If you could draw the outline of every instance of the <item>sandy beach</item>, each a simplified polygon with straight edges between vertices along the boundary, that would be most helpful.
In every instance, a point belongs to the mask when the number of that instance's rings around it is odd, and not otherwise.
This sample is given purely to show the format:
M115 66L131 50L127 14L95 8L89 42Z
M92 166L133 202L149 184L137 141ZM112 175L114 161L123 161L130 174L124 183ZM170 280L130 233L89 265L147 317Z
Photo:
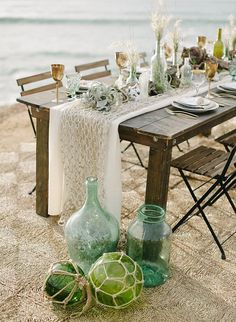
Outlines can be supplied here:
M220 254L202 220L194 217L189 223L181 227L173 236L171 260L172 277L163 286L152 289L145 289L139 301L124 311L115 311L95 306L90 312L78 319L70 319L70 313L52 306L43 296L42 287L47 270L52 263L59 260L68 258L62 227L58 225L59 217L42 218L35 214L35 194L29 197L28 192L32 189L35 183L35 142L25 106L17 104L0 108L0 229L1 267L0 271L1 307L0 320L4 322L24 322L28 321L41 322L83 321L88 322L100 321L119 322L125 319L134 322L138 321L153 322L236 322L236 300L235 296L236 282L236 273L235 269L236 259L236 233L228 240L228 236L235 232L236 216L224 198L208 209L209 219L216 229L221 241L225 240L224 247L227 257L226 261L221 260ZM137 165L137 161L131 149L123 155L122 170L123 183L122 238L119 248L124 249L124 237L129 223L135 215L135 211L143 202L144 198L146 170ZM167 212L167 221L171 226L191 203L191 199L181 179L175 170L171 172L169 198ZM223 149L220 144L215 143L214 138L236 127L236 118L213 129L211 138L197 137L190 140L191 149L201 143ZM147 162L147 149L138 146L139 152ZM184 142L181 146L185 152L189 149ZM230 193L236 201L236 190ZM174 148L174 157L181 153ZM199 183L193 176L193 183Z

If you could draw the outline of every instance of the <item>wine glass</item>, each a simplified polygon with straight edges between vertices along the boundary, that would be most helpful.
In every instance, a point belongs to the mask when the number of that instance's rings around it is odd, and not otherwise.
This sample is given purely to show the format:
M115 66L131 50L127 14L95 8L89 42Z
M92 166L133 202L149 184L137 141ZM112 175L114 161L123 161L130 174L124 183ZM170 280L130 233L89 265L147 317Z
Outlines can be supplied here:
M73 74L68 74L66 75L67 85L67 90L70 97L68 100L74 100L76 97L76 92L78 92L80 84L81 76L81 74L79 73L71 73Z
M63 79L64 73L64 65L60 64L52 64L51 67L51 71L53 79L56 81L56 99L51 101L58 103L63 101L61 99L59 102L59 91L58 93L59 87L59 82Z
M127 54L124 52L117 52L116 51L115 56L116 63L119 69L119 76L116 82L117 86L120 88L124 86L125 84L123 77L122 70L127 67L128 63L128 61Z
M198 36L198 42L197 40L198 46L199 48L203 49L205 47L206 43L206 38L207 40L206 36Z
M206 70L206 74L208 81L208 92L206 96L206 98L213 98L213 97L210 92L210 88L211 82L215 75L217 71L218 67L218 63L214 61L207 61L205 65Z
M196 92L196 96L198 96L199 91L200 87L204 84L205 80L205 70L195 69L193 69L192 72L192 82L195 88Z

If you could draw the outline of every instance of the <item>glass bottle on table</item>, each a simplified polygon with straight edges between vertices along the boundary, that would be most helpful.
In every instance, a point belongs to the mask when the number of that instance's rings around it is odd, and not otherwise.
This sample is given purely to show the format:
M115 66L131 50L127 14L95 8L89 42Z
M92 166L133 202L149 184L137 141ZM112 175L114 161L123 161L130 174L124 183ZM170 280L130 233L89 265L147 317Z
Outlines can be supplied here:
M222 30L220 27L218 30L218 38L216 42L214 43L213 56L219 59L223 59L222 58L224 55L224 45L222 41Z
M167 73L166 75L167 67L167 63L165 57L165 55L161 47L160 41L156 40L156 47L155 54L152 56L151 61L151 72L150 79L153 83L158 93L163 93L167 90L169 83L168 85Z
M78 211L77 211L70 217L65 226L64 232L68 250L70 257L78 266L82 268L83 272L87 274L92 264L104 253L116 251L119 238L119 224L114 216L101 207L97 194L97 177L88 177L86 181L86 200L82 208Z
M172 231L170 226L165 221L165 210L156 205L144 204L138 209L136 218L131 223L128 228L127 243L127 254L141 266L144 277L144 287L154 287L163 284L170 276L170 270L169 263L170 257L171 235Z
M184 59L184 65L180 68L181 82L181 86L186 87L190 86L192 77L192 69L189 62L189 58L187 57L185 58Z

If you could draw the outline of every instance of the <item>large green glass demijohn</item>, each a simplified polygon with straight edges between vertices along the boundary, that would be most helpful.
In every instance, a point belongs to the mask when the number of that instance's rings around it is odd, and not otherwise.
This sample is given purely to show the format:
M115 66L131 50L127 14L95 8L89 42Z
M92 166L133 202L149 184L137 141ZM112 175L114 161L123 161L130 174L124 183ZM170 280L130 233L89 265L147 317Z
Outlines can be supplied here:
M77 263L77 265L81 267L85 274L87 274L92 264L104 253L115 251L119 240L119 224L115 217L102 208L98 199L97 190L98 181L96 177L88 177L86 181L86 200L82 208L73 214L66 223L64 232L69 254L72 260Z

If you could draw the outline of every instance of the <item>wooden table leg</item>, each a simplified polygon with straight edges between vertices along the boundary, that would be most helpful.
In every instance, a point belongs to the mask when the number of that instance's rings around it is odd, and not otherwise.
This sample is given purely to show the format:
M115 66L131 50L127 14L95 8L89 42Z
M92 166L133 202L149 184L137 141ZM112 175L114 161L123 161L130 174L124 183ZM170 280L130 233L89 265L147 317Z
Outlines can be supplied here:
M49 120L42 119L37 117L37 130L36 153L36 214L46 217L48 216L48 147L49 125Z
M166 209L167 200L168 194L169 179L172 148L164 150L158 150L154 148L150 147L149 154L149 160L147 173L146 194L145 199L145 203L156 204Z

